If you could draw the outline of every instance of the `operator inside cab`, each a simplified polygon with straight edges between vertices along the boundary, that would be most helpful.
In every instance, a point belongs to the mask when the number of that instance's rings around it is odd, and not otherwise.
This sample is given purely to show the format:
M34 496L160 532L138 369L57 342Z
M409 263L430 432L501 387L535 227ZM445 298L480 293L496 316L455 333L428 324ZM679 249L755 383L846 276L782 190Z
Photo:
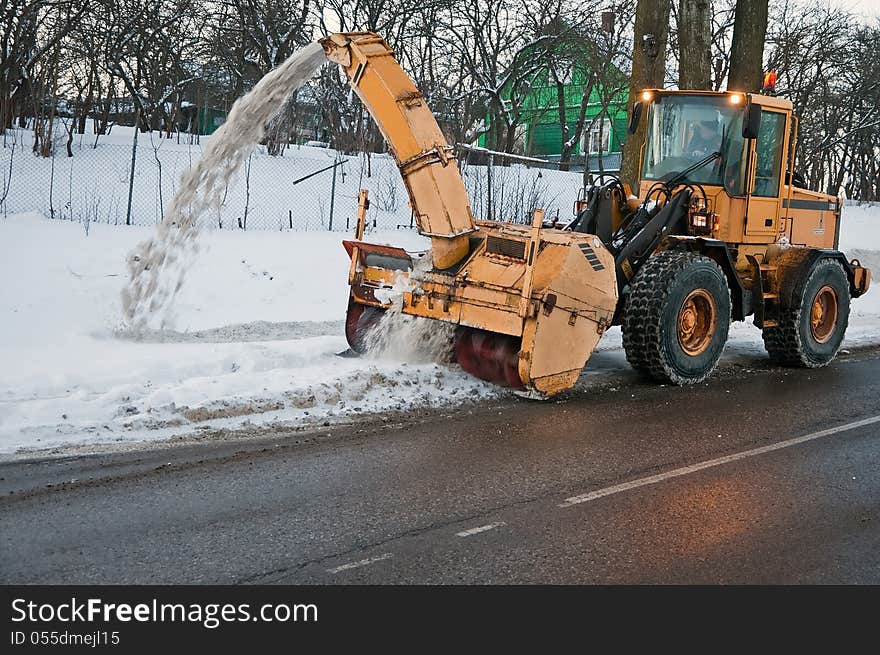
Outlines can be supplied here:
M705 120L697 124L694 131L686 152L697 161L704 158L713 153L720 151L722 137L720 133L716 121Z

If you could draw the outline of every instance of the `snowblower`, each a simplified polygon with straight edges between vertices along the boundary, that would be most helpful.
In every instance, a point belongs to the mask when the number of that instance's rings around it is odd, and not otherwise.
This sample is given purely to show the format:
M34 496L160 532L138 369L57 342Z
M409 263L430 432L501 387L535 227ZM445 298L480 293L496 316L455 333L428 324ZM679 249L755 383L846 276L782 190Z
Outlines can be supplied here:
M376 33L336 33L321 41L329 60L339 64L382 133L404 181L419 232L431 239L430 268L414 277L412 257L405 250L362 241L367 197L361 193L356 239L343 242L351 258L346 336L353 351L364 351L367 334L390 304L387 290L403 288L402 313L455 324L454 359L473 376L504 386L554 395L573 386L603 333L612 325L621 323L627 359L636 369L660 381L685 384L703 381L716 366L727 338L729 322L753 316L772 358L787 365L820 366L834 359L846 329L850 299L867 292L871 272L836 250L841 204L837 198L798 187L798 178L785 170L793 158L798 126L790 102L773 96L732 92L646 91L631 112L630 133L634 133L644 112L648 122L638 199L617 179L582 194L574 220L562 227L545 227L542 209L534 208L532 225L475 220L454 154L420 92L396 61L389 45Z

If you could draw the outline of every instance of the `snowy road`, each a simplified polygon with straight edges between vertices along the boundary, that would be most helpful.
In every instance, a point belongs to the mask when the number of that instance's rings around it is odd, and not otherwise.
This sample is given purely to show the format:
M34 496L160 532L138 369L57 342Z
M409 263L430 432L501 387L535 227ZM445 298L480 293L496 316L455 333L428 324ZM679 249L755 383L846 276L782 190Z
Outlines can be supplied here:
M234 444L224 441L148 451L0 463L0 583L486 583L527 582L688 583L747 582L880 583L880 349L845 356L827 368L811 371L730 369L706 384L684 389L636 383L621 390L588 391L551 404L500 398L492 407L420 412L397 424L367 419L354 426L299 433L281 432Z
M208 233L178 302L176 329L152 332L137 340L117 333L125 254L148 231L60 222L25 216L0 221L0 308L0 541L0 578L4 582L815 582L878 582L879 422L864 422L880 415L880 294L875 290L855 302L841 359L823 370L785 370L769 365L757 329L735 323L718 372L703 386L678 388L643 383L626 365L618 328L606 333L574 391L544 404L519 399L411 351L373 359L342 359L347 260L336 233ZM880 270L880 211L849 207L843 246L873 269ZM404 233L374 237L420 247L420 236Z

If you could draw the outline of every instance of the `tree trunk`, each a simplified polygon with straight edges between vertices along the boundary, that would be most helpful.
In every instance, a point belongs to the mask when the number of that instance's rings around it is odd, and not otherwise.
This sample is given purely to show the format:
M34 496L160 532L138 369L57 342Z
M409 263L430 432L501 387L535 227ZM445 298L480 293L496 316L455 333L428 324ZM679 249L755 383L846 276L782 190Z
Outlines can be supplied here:
M763 73L763 55L768 16L768 0L736 0L734 29L732 39L728 89L747 92L759 91L762 87Z
M670 0L639 0L636 12L634 45L633 52L633 69L629 89L628 111L631 116L633 103L638 100L639 95L644 88L662 88L664 82L665 62L670 4ZM639 160L641 147L645 137L646 121L642 120L636 133L628 136L624 144L620 176L623 181L634 187L639 179Z
M14 115L12 98L7 97L6 93L2 93L0 96L0 134L13 127L13 119Z
M565 94L565 85L557 79L555 83L558 113L558 118L560 126L560 134L561 136L559 170L568 171L569 167L570 149L567 148L567 143L569 139L569 132L567 118L567 110Z
M591 74L586 81L578 110L578 114L573 131L569 131L566 126L564 127L561 151L560 164L559 169L567 171L570 170L570 165L571 157L579 141L581 141L586 120L586 111L589 104L589 100L593 90L595 77ZM564 87L558 91L558 96L560 107L564 107ZM560 113L561 119L564 114Z
M517 132L516 133L517 124L515 123L508 126L506 136L504 148L504 153L513 153L515 149ZM502 160L501 165L505 166L509 165L509 159L505 157Z
M711 90L711 39L712 35L711 18L711 6L709 0L679 0L678 29L679 51L679 89Z
M92 107L92 102L84 102L81 106L80 113L76 121L76 132L79 134L85 134L88 115L91 111Z

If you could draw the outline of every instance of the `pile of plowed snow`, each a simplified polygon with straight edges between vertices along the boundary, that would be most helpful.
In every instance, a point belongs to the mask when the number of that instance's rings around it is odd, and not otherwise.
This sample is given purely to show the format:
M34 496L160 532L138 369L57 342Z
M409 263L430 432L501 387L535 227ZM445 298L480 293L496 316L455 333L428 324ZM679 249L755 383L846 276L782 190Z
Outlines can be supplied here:
M333 421L363 413L434 406L491 396L497 390L466 375L460 369L418 357L341 358L335 355L347 349L342 326L348 298L348 260L338 232L204 232L201 250L175 303L175 331L149 331L136 338L117 330L122 315L120 292L126 280L125 255L151 231L147 228L126 228L92 224L87 235L81 224L47 220L37 215L17 215L0 221L0 315L0 453L72 443L116 442L169 437L201 429L234 428L256 423L285 425ZM376 242L390 241L413 250L424 250L427 241L410 231L369 235Z

